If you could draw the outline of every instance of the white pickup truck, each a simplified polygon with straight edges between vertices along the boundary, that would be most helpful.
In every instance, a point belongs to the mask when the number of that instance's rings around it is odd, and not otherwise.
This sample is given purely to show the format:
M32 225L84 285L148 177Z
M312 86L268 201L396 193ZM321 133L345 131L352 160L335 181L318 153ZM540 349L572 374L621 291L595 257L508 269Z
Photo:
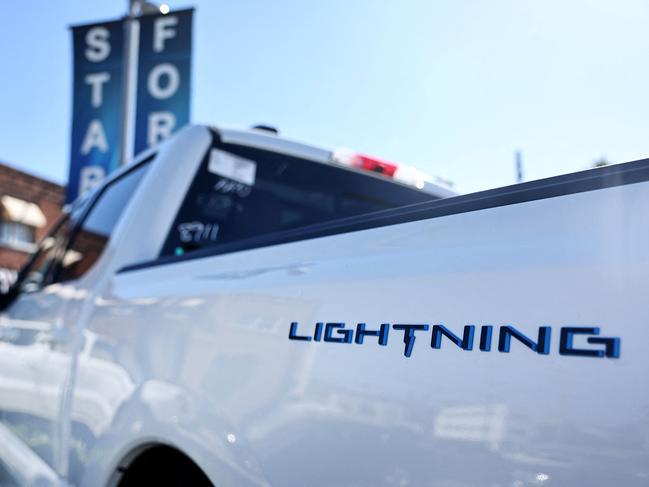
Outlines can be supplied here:
M0 482L22 485L166 485L362 487L381 486L649 486L649 348L649 257L649 161L632 162L458 197L423 180L420 174L369 158L315 148L256 131L240 131L194 126L186 129L110 177L100 188L72 207L19 276L18 282L3 298L0 322Z

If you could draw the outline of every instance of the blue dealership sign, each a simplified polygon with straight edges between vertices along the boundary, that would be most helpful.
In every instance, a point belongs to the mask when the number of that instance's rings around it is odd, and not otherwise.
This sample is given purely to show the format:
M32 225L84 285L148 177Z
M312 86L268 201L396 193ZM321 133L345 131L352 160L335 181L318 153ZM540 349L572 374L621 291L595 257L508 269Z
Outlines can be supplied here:
M169 13L128 17L116 21L72 27L74 63L72 127L69 174L66 204L97 184L107 175L132 156L132 149L137 153L163 140L189 122L192 33L193 8Z
M118 166L120 154L119 144L121 115L123 59L123 21L116 21L99 24L72 27L74 61L73 78L73 105L69 176L66 202L71 202L79 195L97 183Z
M190 114L190 85L192 37L192 20L193 8L174 12L164 15L147 15L139 18L139 47L137 83L137 97L135 117L135 130L134 149L136 154L168 137L175 131L188 123Z

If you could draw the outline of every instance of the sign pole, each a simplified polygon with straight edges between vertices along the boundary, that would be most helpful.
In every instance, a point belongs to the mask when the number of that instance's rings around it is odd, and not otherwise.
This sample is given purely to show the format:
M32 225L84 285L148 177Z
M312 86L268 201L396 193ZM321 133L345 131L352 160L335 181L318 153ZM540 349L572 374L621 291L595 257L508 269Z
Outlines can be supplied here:
M128 12L124 22L124 44L122 104L120 130L121 128L119 166L126 164L132 158L133 138L134 102L136 86L138 47L139 49L139 25L136 19L136 5L138 5L138 0L128 0Z

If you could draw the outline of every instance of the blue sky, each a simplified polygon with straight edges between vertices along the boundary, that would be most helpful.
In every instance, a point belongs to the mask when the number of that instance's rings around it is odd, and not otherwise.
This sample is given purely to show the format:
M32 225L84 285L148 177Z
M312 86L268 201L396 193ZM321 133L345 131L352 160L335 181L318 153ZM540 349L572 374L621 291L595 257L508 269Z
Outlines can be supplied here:
M537 1L328 0L324 3L293 0L198 0L191 2L169 1L172 9L195 5L192 121L243 126L261 123L276 125L284 135L329 147L345 147L417 166L427 172L454 181L458 190L467 192L514 183L514 150L522 149L526 180L588 168L600 156L617 163L649 156L649 64L647 60L649 5L646 1L555 0ZM60 182L67 178L71 105L71 38L68 25L111 19L123 15L128 1L40 1L7 3L3 8L3 27L0 31L0 160Z

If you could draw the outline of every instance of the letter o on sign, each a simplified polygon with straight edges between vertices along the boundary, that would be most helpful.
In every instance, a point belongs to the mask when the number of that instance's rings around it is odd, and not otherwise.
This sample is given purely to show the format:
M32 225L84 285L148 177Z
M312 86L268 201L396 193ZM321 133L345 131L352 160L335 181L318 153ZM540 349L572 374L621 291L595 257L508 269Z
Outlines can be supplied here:
M180 81L180 76L176 67L169 63L163 63L158 65L157 65L150 71L147 82L147 87L150 94L153 97L160 100L169 98L175 94L178 89ZM164 76L168 79L164 86L161 85L161 81Z

